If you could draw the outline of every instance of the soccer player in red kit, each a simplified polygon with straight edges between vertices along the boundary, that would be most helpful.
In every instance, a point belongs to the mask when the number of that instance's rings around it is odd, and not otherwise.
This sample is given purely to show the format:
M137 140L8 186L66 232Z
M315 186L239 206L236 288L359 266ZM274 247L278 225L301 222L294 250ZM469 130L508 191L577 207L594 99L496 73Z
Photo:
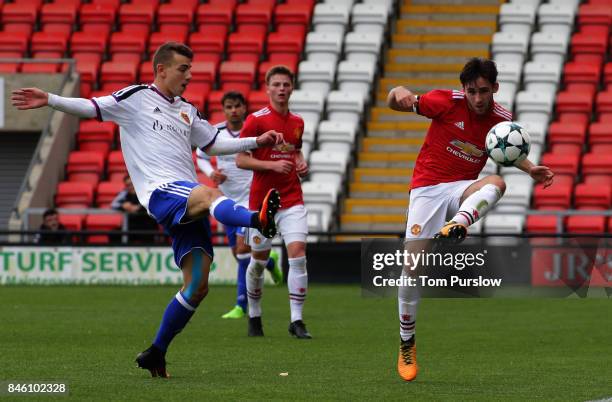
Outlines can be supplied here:
M287 248L289 267L287 282L289 293L291 315L289 334L301 339L309 339L311 336L302 320L302 312L307 290L307 276L305 251L308 228L307 223L307 212L304 206L300 178L308 173L308 168L301 150L304 125L303 118L289 111L289 99L293 89L294 75L286 66L274 66L265 74L266 90L270 100L270 105L248 116L241 132L240 137L255 137L272 127L283 134L285 143L276 146L264 152L239 153L235 162L239 168L254 170L249 202L251 207L257 209L270 188L277 188L281 196L281 207L275 218L278 230ZM271 240L266 238L257 230L249 230L247 237L252 250L252 256L247 271L247 290L249 321L248 336L263 336L263 328L261 320L261 300L264 280L263 271L270 254Z
M395 111L413 112L432 119L423 145L417 158L411 183L410 199L406 230L406 247L410 249L410 239L450 238L459 243L467 234L467 227L481 218L498 202L505 190L505 183L502 177L493 174L477 181L478 175L486 163L485 138L491 127L500 122L512 120L512 114L494 101L493 95L498 89L496 64L492 61L480 58L472 58L465 65L460 75L463 91L453 90L434 90L419 96L403 87L392 88L387 97L388 106ZM419 298L418 287L404 286L398 289L398 300L401 342L398 360L398 371L403 380L410 381L417 376L415 333L416 311ZM546 187L552 184L553 172L546 166L536 166L526 158L515 166Z

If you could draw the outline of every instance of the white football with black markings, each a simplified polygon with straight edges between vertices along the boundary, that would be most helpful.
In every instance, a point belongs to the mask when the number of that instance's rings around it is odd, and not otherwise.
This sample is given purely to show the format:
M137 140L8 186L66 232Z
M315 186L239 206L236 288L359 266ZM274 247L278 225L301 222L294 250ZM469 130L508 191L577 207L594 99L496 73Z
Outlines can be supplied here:
M527 158L530 148L530 137L526 130L519 124L512 122L500 122L490 129L486 136L485 145L488 156L495 162L502 166L512 166L517 164Z

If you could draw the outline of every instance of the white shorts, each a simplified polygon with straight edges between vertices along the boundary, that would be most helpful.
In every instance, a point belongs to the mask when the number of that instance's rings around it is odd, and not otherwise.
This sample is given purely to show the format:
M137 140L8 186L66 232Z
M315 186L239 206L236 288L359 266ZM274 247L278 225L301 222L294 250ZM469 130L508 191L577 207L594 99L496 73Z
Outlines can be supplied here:
M296 205L287 209L278 211L275 217L275 221L278 233L280 234L286 246L293 242L306 242L308 232L307 215L306 208L302 205ZM251 228L247 228L245 239L249 242L247 243L253 251L262 251L271 249L272 243L272 239L265 238L257 229Z
M417 188L410 191L410 201L407 213L406 239L414 238L432 238L444 225L449 220L455 215L460 206L460 201L463 194L466 189L477 180L464 180Z

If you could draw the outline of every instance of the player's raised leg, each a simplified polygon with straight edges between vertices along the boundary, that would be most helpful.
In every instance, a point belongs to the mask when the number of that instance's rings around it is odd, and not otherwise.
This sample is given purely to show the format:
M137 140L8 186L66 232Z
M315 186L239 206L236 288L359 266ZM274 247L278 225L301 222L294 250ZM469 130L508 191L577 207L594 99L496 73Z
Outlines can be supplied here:
M149 348L138 355L136 361L139 367L150 371L153 377L167 377L165 355L169 345L176 335L182 331L193 315L201 302L206 296L208 292L208 280L212 258L201 249L194 249L181 259L181 267L183 275L184 285L169 303L163 315L162 320L153 344Z
M457 243L462 241L467 235L467 227L473 224L484 216L499 200L503 196L506 187L503 178L497 175L492 175L486 177L471 184L463 192L461 196L459 209L451 220L442 227L440 231L436 234L435 238L446 238L455 240Z
M280 206L280 195L277 190L271 189L266 195L263 201L259 212L254 213L239 205L234 201L224 196L219 190L203 186L199 186L192 191L188 201L187 212L187 216L191 219L198 219L204 216L206 210L210 210L211 215L220 222L227 225L256 228L260 230L265 237L273 238L276 233L276 228L274 217Z

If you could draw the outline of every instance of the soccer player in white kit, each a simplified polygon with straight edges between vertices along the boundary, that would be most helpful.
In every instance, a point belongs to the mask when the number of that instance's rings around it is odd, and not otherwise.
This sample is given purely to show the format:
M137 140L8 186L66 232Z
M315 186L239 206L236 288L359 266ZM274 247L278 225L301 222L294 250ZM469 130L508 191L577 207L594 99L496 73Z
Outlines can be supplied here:
M140 202L172 238L175 262L182 271L184 284L165 310L159 330L151 347L139 354L136 360L139 367L149 370L153 376L167 377L165 355L170 342L185 326L208 291L208 276L213 257L209 224L206 218L207 209L222 224L256 227L272 238L276 232L274 217L280 204L280 196L276 190L269 192L258 213L253 213L224 196L216 189L209 188L198 183L192 159L192 146L204 149L209 155L232 154L264 146L273 146L283 142L282 134L270 131L251 139L218 139L218 130L202 119L195 107L180 97L192 77L190 71L193 53L186 45L169 41L158 48L153 59L155 79L153 85L133 85L109 95L91 99L67 98L45 92L37 88L25 88L13 91L11 98L13 104L19 111L46 106L84 118L96 118L118 123L123 153L129 174L132 179Z
M253 175L252 171L241 169L236 166L236 155L227 155L217 156L217 168L215 169L210 161L211 157L202 150L197 148L196 153L198 166L219 188L225 195L244 207L248 208L250 189ZM238 263L237 274L237 294L235 306L228 312L224 314L222 318L238 319L245 316L247 309L246 282L246 271L250 261L251 248L245 243L245 227L225 225L225 229L232 252ZM246 100L240 92L230 91L224 94L221 101L226 121L214 125L219 131L219 138L238 138L243 125L247 109ZM283 279L283 275L278 264L278 254L274 253L267 262L266 267L276 284L281 283Z

